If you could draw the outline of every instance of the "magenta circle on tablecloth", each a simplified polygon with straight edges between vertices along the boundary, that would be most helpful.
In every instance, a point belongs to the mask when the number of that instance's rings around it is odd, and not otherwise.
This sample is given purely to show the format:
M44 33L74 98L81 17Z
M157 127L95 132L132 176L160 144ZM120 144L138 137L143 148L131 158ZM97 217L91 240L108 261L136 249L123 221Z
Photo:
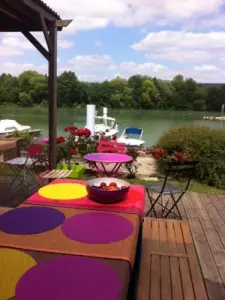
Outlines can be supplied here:
M131 235L133 231L133 224L127 219L121 216L108 213L90 213L92 212L76 215L68 219L63 223L61 227L64 234L69 238L76 241L84 243L93 244L106 244L116 242L125 239Z
M67 300L71 299L82 300L116 300L121 290L121 282L115 270L114 270L109 266L96 258L92 258L75 256L64 256L41 262L26 272L17 283L15 295L17 300L47 300L51 299L58 300Z
M47 207L32 207L22 207L11 210L1 215L0 216L0 230L9 234L17 234L21 235L36 234L42 233L53 229L61 225L65 218L63 213L53 208Z
M109 163L125 163L129 162L133 160L131 156L125 154L113 153L91 153L93 154L88 154L84 156L84 159L90 161L94 162Z

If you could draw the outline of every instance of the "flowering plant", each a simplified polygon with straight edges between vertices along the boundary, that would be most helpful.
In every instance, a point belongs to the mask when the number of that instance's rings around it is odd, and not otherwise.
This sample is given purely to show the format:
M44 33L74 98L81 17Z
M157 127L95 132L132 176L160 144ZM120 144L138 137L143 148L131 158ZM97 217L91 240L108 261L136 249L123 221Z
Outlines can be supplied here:
M182 162L186 163L193 160L194 156L195 155L191 152L186 151L182 153L180 152L171 151L167 151L163 150L160 146L156 145L158 146L154 146L150 149L145 149L146 154L150 154L151 156L159 161L170 162L170 163L179 161Z
M70 168L72 163L79 164L75 161L78 157L83 158L83 156L87 154L92 152L96 152L97 147L97 143L96 139L92 139L90 130L85 128L80 129L75 126L68 126L63 129L68 134L65 137L61 136L57 137L56 141L57 145L57 164L66 164ZM45 142L43 146L45 155L46 153L46 159L48 156L48 142Z
M80 156L81 158L88 153L95 152L97 147L97 143L95 139L91 139L91 132L89 129L85 128L80 128L80 129L75 126L68 126L64 128L64 131L67 132L67 136L65 137L65 141L58 145L57 153L58 163L65 163L69 165L70 167L71 163L75 161L75 156Z

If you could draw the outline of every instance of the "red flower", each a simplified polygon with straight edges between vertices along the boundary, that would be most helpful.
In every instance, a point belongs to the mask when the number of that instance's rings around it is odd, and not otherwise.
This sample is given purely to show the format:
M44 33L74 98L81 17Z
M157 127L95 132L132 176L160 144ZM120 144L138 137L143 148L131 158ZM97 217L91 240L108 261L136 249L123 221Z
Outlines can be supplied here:
M77 154L77 150L75 149L70 149L69 151L70 155L76 155Z
M59 138L58 136L56 140L57 144L65 142L65 138L61 136Z
M113 136L112 139L114 141L116 141L117 140L117 136Z
M158 155L161 157L165 155L165 151L161 149L160 150L159 152L158 150Z
M69 126L68 129L71 133L76 131L77 129L77 127L73 126Z
M84 135L83 134L83 129L78 129L77 131L77 135L80 136Z
M193 158L194 156L193 152L192 154L191 152L189 155L190 158Z
M68 127L65 127L64 130L66 132L70 131L69 130Z
M182 159L182 153L178 153L178 151L175 155L177 159Z
M84 128L84 134L87 138L88 137L91 135L91 131L90 130L86 128L85 130Z
M182 158L183 162L188 162L188 159L184 157Z

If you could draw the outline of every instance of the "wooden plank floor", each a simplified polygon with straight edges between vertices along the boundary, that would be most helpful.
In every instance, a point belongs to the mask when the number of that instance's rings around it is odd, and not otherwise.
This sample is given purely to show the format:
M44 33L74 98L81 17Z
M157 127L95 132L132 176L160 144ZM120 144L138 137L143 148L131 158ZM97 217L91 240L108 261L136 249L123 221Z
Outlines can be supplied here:
M209 300L216 300L225 299L225 195L213 195L193 193L187 193L179 204L179 209L182 215L182 219L187 221L189 225L198 257L206 287Z
M197 252L205 282L208 294L210 300L225 299L225 196L190 193L183 198L182 202L184 209L184 214L189 223L191 231Z
M143 226L142 258L137 295L137 300L207 300L208 298L194 244L192 238L189 226L187 221L183 221L156 219L145 218Z

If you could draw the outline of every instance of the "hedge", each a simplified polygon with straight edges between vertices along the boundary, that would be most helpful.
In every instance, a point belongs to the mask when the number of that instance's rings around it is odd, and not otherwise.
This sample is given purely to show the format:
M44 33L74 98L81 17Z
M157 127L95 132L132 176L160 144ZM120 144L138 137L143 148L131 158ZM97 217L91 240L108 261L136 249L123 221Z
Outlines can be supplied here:
M169 130L161 135L158 141L159 146L168 151L175 151L182 152L186 150L194 153L194 157L199 163L197 167L196 179L211 186L214 186L218 188L225 188L225 129L212 128L207 126L190 126L188 127L183 127Z

